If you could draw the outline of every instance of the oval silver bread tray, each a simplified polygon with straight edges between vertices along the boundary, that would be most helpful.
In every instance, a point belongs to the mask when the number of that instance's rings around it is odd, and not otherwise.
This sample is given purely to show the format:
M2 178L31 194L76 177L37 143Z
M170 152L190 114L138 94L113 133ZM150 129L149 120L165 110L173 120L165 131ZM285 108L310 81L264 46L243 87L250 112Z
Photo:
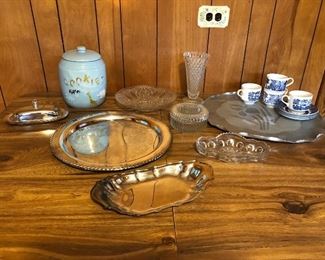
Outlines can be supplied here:
M265 160L269 152L269 146L264 142L251 139L247 139L237 134L231 133L222 133L215 137L213 136L203 136L198 138L196 142L196 148L198 152L202 155L209 157L215 158L221 161L228 162L234 162L238 163L249 162L257 162Z
M86 170L97 171L114 171L132 168L136 167L157 159L163 155L169 147L171 142L171 134L168 127L160 121L150 117L136 114L115 112L102 112L84 116L73 120L63 125L56 130L51 138L50 144L52 152L61 161L71 166Z
M118 174L104 178L96 183L91 192L91 196L94 201L99 204L105 209L113 210L119 213L136 216L144 215L160 211L173 206L178 206L191 201L198 197L201 192L205 190L207 182L213 179L213 170L211 166L205 163L195 161L183 162L179 162L153 167L149 169L135 170Z
M24 107L17 111L6 116L5 121L10 124L15 125L30 125L37 124L48 123L60 120L65 118L68 116L69 112L63 108L57 107L53 105L40 105L37 100L33 99L31 107Z

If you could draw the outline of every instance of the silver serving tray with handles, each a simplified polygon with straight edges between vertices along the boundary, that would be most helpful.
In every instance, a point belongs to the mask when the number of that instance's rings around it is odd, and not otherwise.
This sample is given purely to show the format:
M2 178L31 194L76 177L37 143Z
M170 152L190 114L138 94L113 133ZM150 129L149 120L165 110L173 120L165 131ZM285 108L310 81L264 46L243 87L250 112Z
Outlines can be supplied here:
M159 158L166 152L170 145L171 141L171 134L169 128L165 124L158 120L150 117L137 114L114 112L102 112L84 116L73 120L59 127L54 133L51 138L50 144L53 154L61 161L71 166L86 170L97 171L114 171L132 168L142 165Z
M228 92L223 94L211 96L204 101L204 104L209 111L209 117L208 122L212 125L229 132L237 133L243 136L259 139L278 142L299 143L312 142L321 136L325 134L325 121L319 114L315 119L306 121L297 121L286 118L278 114L275 109L266 107L261 101L253 105L247 105L237 96L235 92Z
M97 182L91 192L91 196L94 201L102 206L104 209L113 210L121 214L136 216L144 215L160 211L167 208L181 205L191 201L198 197L201 192L204 191L208 182L213 179L213 168L208 164L193 160L195 161L178 162L152 167L148 169L134 170L120 173L109 176Z

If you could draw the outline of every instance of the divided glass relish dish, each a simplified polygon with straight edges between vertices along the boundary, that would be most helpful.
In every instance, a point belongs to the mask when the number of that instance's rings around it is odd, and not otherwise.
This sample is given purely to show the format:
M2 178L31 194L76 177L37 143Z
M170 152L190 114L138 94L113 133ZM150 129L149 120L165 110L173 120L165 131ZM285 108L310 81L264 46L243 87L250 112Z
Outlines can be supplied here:
M196 148L199 153L204 156L216 158L221 161L228 162L234 162L238 163L247 162L258 162L266 159L269 152L269 146L264 142L245 138L237 134L231 133L222 133L215 137L211 136L203 136L198 138L196 142Z
M145 111L155 111L167 107L176 100L176 94L169 90L162 88L145 85L139 85L134 87L124 88L118 91L115 95L116 100L121 106L135 110L147 112Z

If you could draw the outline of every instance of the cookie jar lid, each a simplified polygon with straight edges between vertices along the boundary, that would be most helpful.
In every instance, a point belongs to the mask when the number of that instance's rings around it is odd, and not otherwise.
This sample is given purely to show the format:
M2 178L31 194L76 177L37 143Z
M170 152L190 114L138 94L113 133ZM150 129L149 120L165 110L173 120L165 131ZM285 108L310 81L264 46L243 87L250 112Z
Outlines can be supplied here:
M73 50L70 50L64 53L62 57L63 57L64 60L66 60L74 62L88 62L95 61L101 59L101 55L98 53L94 51L86 49L86 47L84 46L77 46L77 48Z

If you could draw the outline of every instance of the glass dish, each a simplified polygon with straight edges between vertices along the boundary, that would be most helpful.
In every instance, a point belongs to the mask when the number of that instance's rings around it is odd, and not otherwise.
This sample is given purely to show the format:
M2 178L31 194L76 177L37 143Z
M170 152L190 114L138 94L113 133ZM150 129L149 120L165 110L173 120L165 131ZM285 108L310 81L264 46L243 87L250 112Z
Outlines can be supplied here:
M249 162L257 162L265 160L269 152L269 146L264 142L250 139L246 139L238 134L230 133L224 133L214 137L199 137L196 142L196 149L200 154L208 157L212 157L225 162L234 162L238 163Z
M171 126L179 131L183 132L187 132L196 131L204 127L206 127L209 114L208 110L202 105L197 103L191 102L183 102L185 103L180 103L173 106L170 112L170 122Z
M128 88L124 88L118 91L115 95L116 100L121 106L135 110L142 111L153 111L165 108L175 101L176 97L175 93L166 89L144 85L141 85Z
M169 207L178 206L191 201L198 197L201 192L205 190L207 182L213 179L213 168L208 164L195 161L172 163L153 167L149 169L135 170L127 172L123 172L112 176L109 176L97 182L91 192L91 196L94 201L99 204L105 209L113 210L119 213L123 214L139 216L160 211Z
M84 116L74 119L59 127L52 136L50 145L53 153L59 160L73 167L94 171L114 171L132 168L139 166L157 159L163 155L167 150L171 142L171 134L167 125L156 119L146 116L130 113L108 112L102 112Z

